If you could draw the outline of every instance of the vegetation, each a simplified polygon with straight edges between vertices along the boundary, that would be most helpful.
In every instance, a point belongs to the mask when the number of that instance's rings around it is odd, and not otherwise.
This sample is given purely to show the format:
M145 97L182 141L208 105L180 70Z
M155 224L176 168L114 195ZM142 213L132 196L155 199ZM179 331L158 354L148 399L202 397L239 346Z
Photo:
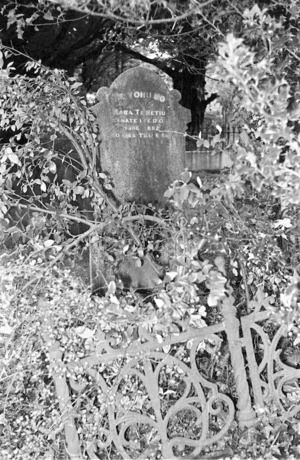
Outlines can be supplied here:
M72 408L85 458L122 458L111 446L108 430L108 415L114 403L120 417L132 410L150 415L152 410L143 385L133 376L119 380L121 399L114 401L114 386L128 359L126 349L133 344L141 346L150 339L161 343L172 335L221 322L224 302L236 308L238 317L242 317L260 308L271 313L266 325L271 340L281 324L286 324L288 334L282 347L286 364L297 368L299 363L299 246L300 156L298 127L297 22L300 7L297 1L260 3L216 1L156 2L106 2L97 6L92 2L43 1L26 6L5 2L2 21L8 19L9 43L3 39L0 57L1 152L0 157L0 211L2 234L0 278L1 412L1 454L4 459L59 458L65 453L63 426L65 420L57 393L63 388L58 378L65 377L72 396ZM198 143L210 143L215 153L226 150L234 160L233 168L217 176L194 178L187 170L165 193L169 208L156 210L153 205L131 204L120 205L114 198L112 185L99 164L99 137L97 123L85 96L94 81L88 70L93 52L100 61L109 47L155 63L173 77L175 85L188 81L190 102L194 96L190 78L194 79L198 108L186 103L198 117L190 131ZM278 407L271 400L259 417L259 425L243 431L234 423L224 439L207 449L206 456L216 450L224 456L235 458L297 458L299 454L298 412L292 419L279 419ZM235 144L226 144L221 132L208 140L197 137L206 104L214 99L221 84L230 97L231 108L243 128ZM215 381L221 392L238 402L225 341L216 349L208 340L197 351L203 377ZM120 263L129 254L140 268L144 260L165 271L162 282L142 294L125 286L119 275ZM89 356L99 339L106 349L125 352L123 358L97 368L107 385L107 392L102 391L85 368L67 366ZM154 429L143 427L128 435L127 455L138 458L149 445L146 458L161 458L161 448ZM180 370L173 367L162 371L160 378L164 413L184 392ZM106 293L100 297L92 295L89 268L86 252L99 248ZM187 412L170 427L170 436L185 435L197 440L196 420ZM61 45L54 57L43 53L38 45L42 35L69 36L69 47ZM204 87L208 56L217 70L219 83L210 85L212 92L205 98ZM166 352L188 364L190 342L181 346L170 346ZM150 44L169 54L166 58L150 58L142 54ZM191 452L178 448L177 455L188 459ZM261 343L255 349L257 361L262 359ZM76 31L70 32L70 20L76 21ZM43 27L38 25L41 18L52 25ZM61 368L56 368L55 355L61 360ZM85 45L79 49L80 32ZM85 54L89 45L95 50Z
M218 85L209 95L205 92L207 66L218 52L219 43L231 32L244 39L246 43L262 57L266 55L276 59L275 66L280 74L286 76L294 94L297 78L298 59L297 50L297 1L281 2L277 0L261 0L257 3L253 0L222 0L206 1L190 0L169 2L133 0L129 2L103 2L53 1L43 0L38 2L20 3L16 1L4 0L0 16L0 38L3 44L22 52L13 58L18 74L23 73L26 60L25 54L51 68L65 69L69 76L80 76L83 84L82 91L96 91L100 86L110 84L109 77L116 77L132 58L153 64L172 78L174 86L182 94L182 105L191 110L192 120L188 134L198 135L206 108L220 93ZM252 20L256 4L280 25L274 35L265 32L269 27L268 22L262 22L257 28ZM214 80L219 80L218 75L214 75ZM247 20L248 26L244 27Z

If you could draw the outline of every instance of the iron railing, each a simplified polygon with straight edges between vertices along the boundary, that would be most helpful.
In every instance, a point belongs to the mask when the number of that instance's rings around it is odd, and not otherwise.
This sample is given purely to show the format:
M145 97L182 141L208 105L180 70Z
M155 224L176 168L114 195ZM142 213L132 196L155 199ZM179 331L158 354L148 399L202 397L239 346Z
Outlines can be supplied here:
M192 172L209 171L218 171L224 168L232 166L232 160L227 150L221 150L216 153L212 147L202 146L197 146L197 138L189 136L186 136L186 143L185 167ZM227 147L233 144L238 139L241 132L241 128L237 126L225 126L222 130L221 135L222 143ZM219 133L215 127L207 126L201 130L201 140L209 140Z
M300 370L283 362L279 343L288 330L283 324L271 338L264 328L270 314L261 306L238 320L233 300L229 297L223 301L222 308L223 322L199 329L189 328L183 332L174 334L159 343L143 329L138 332L143 340L131 344L126 349L113 347L104 333L99 332L92 345L90 354L66 365L62 361L62 352L57 342L51 338L51 317L46 315L43 330L44 341L49 348L50 361L65 432L66 451L70 459L76 460L104 458L105 452L110 452L111 459L145 459L159 451L159 458L166 460L178 458L197 458L201 452L226 436L235 419L241 428L254 426L257 421L257 409L263 409L266 401L273 401L284 419L299 419L300 409L298 380L300 376ZM85 400L86 387L65 376L77 369L85 369L86 374L107 403L105 414L95 407L99 412L94 436L87 445L82 445L77 431L75 413L79 411L75 401ZM218 381L212 381L202 374L198 353L199 347L203 342L218 343L224 340L224 333L229 353L227 363L234 377L236 401L222 392ZM115 364L120 368L113 385L108 384L103 368ZM260 357L255 353L254 342L261 342ZM144 403L136 404L135 396L139 392ZM183 428L183 420L190 425L188 430ZM178 351L182 346L186 352L181 355ZM48 311L46 303L43 310Z

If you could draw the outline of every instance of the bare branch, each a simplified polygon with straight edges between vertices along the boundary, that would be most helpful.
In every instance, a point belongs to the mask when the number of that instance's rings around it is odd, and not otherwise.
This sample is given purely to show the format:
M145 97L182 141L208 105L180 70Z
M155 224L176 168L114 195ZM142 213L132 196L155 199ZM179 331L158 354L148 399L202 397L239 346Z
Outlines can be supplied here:
M71 142L75 148L80 158L81 163L84 169L87 170L88 168L88 166L84 150L81 147L70 130L65 126L61 124L58 126L60 129Z
M27 205L19 203L18 204L18 208L29 210L33 212L38 212L50 215L59 215L59 217L73 221L86 224L90 227L94 226L95 222L82 218L61 212L58 210L51 210L47 208L42 208L35 205Z
M148 18L143 20L130 18L126 18L112 13L106 13L102 12L94 11L88 8L88 6L82 7L77 7L72 4L70 6L69 2L62 2L58 0L51 0L51 3L60 5L64 7L83 14L87 14L116 21L123 22L140 26L156 25L160 24L173 23L184 20L193 15L200 13L200 10L216 1L217 0L207 0L204 2L199 4L198 2L194 1L195 6L186 12L178 16L174 16L170 18L156 19L149 20ZM170 11L170 9L167 10Z
M291 55L297 60L300 61L300 57L296 55L293 51L288 48L286 48L285 51L286 51Z

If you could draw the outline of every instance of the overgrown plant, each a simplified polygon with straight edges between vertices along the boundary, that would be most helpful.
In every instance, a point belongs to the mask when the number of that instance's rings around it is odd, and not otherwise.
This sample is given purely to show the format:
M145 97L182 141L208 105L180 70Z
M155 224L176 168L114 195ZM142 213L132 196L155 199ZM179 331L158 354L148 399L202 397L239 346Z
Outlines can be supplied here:
M133 206L117 207L104 191L110 188L105 176L97 168L97 128L94 117L77 94L78 82L69 83L62 73L49 71L36 63L29 63L28 72L37 72L38 78L17 78L9 74L9 66L2 65L1 108L3 112L2 129L13 130L1 151L1 210L3 218L12 205L30 212L30 223L20 229L29 241L17 251L2 255L1 278L1 345L2 349L1 388L4 396L0 422L3 436L2 449L7 458L28 459L33 456L55 459L63 452L63 425L65 421L55 397L54 380L62 373L74 390L72 402L79 431L79 442L86 447L83 455L108 455L107 413L112 400L106 398L87 376L86 370L75 365L72 374L67 365L87 356L98 342L124 353L124 359L99 369L111 389L122 366L126 361L126 348L133 343L142 344L152 338L159 344L172 335L222 321L222 304L227 301L241 316L260 308L268 310L275 325L285 320L298 343L298 316L299 264L296 231L299 208L299 146L294 124L296 113L289 110L289 84L280 77L274 76L272 54L260 57L241 40L230 34L220 47L219 63L224 81L235 87L237 98L243 107L244 129L238 141L226 147L234 160L233 168L217 179L194 179L187 171L165 194L173 206L171 215ZM106 297L93 298L88 286L70 270L60 254L69 252L88 236L98 241L100 232L103 254L114 267L125 253L133 254L139 260L154 249L166 253L164 278L148 298L131 291L120 290L116 278L108 283ZM71 180L64 178L61 183L51 180L57 173L58 163L55 149L44 146L41 140L46 134L54 144L60 132L70 141L80 167ZM131 379L124 383L122 400L118 402L120 416L133 409L151 411L143 388ZM66 241L64 236L70 221L80 221L87 225L85 232ZM282 25L258 10L251 16L257 29L265 20L273 32ZM261 422L266 433L272 433L274 444L279 437L278 426L271 407L270 423ZM92 219L78 213L76 201L81 197L92 202ZM131 455L140 455L144 446L142 433L136 433L136 442L130 444ZM150 456L159 458L160 448L152 431L144 433L145 439L152 440ZM164 396L173 394L180 377L171 369L172 383L163 387ZM62 364L59 369L54 367L48 349L59 354ZM247 440L241 458L247 458L253 438ZM186 351L180 347L173 352L187 362ZM261 446L252 450L255 455L269 455ZM218 136L210 141L218 151L222 138ZM26 134L26 144L20 143L23 127ZM9 60L9 50L2 50L3 59ZM229 382L223 381L227 392L233 391ZM20 194L16 196L14 187L19 183ZM28 189L33 193L23 201ZM187 431L194 433L187 420ZM249 25L249 11L244 22ZM155 223L145 228L145 221ZM291 441L293 455L296 445ZM147 238L142 240L146 228ZM219 362L218 373L223 370ZM289 450L286 442L284 453ZM113 459L116 452L109 452ZM210 369L206 375L214 375Z
M94 206L95 212L99 214L103 201L91 186L93 182L99 185L99 177L96 172L96 164L98 160L97 139L97 126L93 114L87 110L84 98L78 97L80 84L72 78L68 80L63 72L50 70L31 60L26 64L27 76L21 77L14 74L9 62L11 53L8 49L2 49L1 54L2 73L1 86L1 103L2 113L1 128L4 141L1 151L1 210L3 218L12 205L18 206L20 222L28 209L31 217L34 210L51 219L51 229L44 227L39 229L44 231L44 240L54 236L58 241L60 231L66 220L77 222L85 220L84 216L78 214L78 201L90 201ZM62 155L60 143L62 138L65 139L63 147L68 150ZM62 167L67 172L62 174ZM53 210L58 207L58 212ZM8 62L6 67L4 61Z

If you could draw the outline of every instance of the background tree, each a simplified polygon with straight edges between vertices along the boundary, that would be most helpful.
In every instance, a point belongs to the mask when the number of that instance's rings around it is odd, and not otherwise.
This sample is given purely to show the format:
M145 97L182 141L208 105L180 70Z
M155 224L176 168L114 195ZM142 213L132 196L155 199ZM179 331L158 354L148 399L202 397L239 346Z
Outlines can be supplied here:
M242 13L245 8L252 9L253 1L210 0L202 2L195 1L159 2L134 2L108 3L101 7L88 2L81 6L76 2L31 2L28 6L6 0L0 19L1 34L0 38L5 45L13 47L52 68L64 69L71 77L76 73L82 80L85 91L94 90L102 84L101 79L102 68L108 55L123 56L123 61L130 56L153 64L173 78L174 87L182 93L182 105L191 110L192 121L189 127L189 134L197 136L202 125L206 106L217 97L217 92L205 94L206 65L215 58L218 44L229 30L246 39L249 44L262 52L269 39L258 32L249 30L245 31L243 26L244 20ZM294 4L283 6L275 0L269 2L260 0L259 5L274 16L279 17L285 22L284 37L279 36L275 46L281 50L281 55L286 55L285 50L290 50L281 65L290 68L292 59L297 59L293 50L296 43L295 27L292 20ZM22 73L22 64L26 60L25 56L20 55L14 58L16 70Z

